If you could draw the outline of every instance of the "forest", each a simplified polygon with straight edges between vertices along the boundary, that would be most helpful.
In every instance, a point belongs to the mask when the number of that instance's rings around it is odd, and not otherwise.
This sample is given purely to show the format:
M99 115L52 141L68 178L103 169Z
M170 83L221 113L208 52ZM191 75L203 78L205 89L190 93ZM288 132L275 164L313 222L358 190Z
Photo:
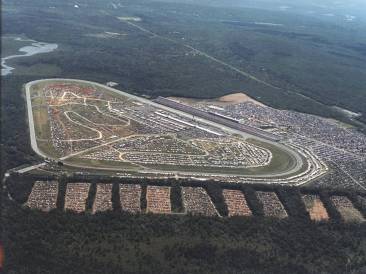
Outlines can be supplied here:
M118 188L114 187L112 200L113 210L92 215L90 211L91 203L95 194L95 183L101 181L97 178L89 181L92 185L87 202L87 212L79 214L63 210L63 197L67 183L71 183L79 178L59 178L59 197L56 209L46 213L21 206L27 199L35 178L28 176L11 176L7 183L7 189L15 201L10 201L4 194L3 227L3 236L6 253L5 270L11 273L213 273L364 273L366 264L366 223L344 223L340 218L339 214L329 201L329 194L347 195L353 201L357 193L305 187L301 188L261 185L229 185L212 182L184 181L169 180L163 181L123 179L123 183L139 183L146 189L146 185L171 185L172 212L181 212L182 204L180 199L179 186L200 186L205 188L221 215L226 216L227 208L222 197L222 188L241 189L245 194L254 213L253 217L210 217L176 214L163 215L150 213L133 215L123 211L116 205L118 200ZM263 209L253 193L258 190L265 191L275 191L289 214L289 218L279 219L263 216ZM300 193L319 193L331 217L329 221L314 222L309 219L303 205L300 201ZM354 203L365 216L366 212L365 205ZM117 184L122 179L112 178L107 183ZM142 208L146 208L146 200L142 194L141 203Z
M208 6L154 1L115 1L115 6L97 0L78 3L80 8L75 8L72 1L57 2L52 0L31 3L21 0L6 3L4 15L4 35L21 35L39 41L59 44L59 49L49 54L34 56L14 61L18 66L33 68L40 64L56 67L60 70L49 70L49 76L79 78L101 82L113 81L120 84L119 88L133 93L149 95L153 97L173 95L187 97L212 98L233 92L242 91L264 103L277 108L290 109L344 120L353 123L344 114L331 106L337 106L358 113L365 113L366 94L364 88L366 76L364 47L366 40L359 34L365 31L366 25L329 22L316 18L252 8L216 8ZM266 85L237 73L230 68L194 52L191 46L271 85ZM151 31L154 35L145 32L117 18L122 16L135 16L141 19L137 25ZM263 21L275 21L274 26L255 24ZM105 36L105 32L120 34L116 36ZM30 74L37 75L36 68ZM358 118L364 119L365 115Z
M163 96L175 96L205 98L214 98L228 93L242 91L264 103L277 108L294 110L338 119L356 126L363 131L365 126L332 106L342 107L357 113L365 113L366 94L364 89L366 74L364 47L366 40L356 35L366 29L363 24L334 25L315 18L300 20L298 15L281 13L251 8L216 8L202 5L198 6L180 3L164 3L156 1L116 1L115 6L99 1L81 1L76 9L73 1L31 1L18 0L4 2L3 17L3 37L21 37L38 41L58 44L58 49L54 52L15 59L9 64L18 68L12 74L2 78L1 88L2 108L2 165L1 175L6 170L36 159L29 146L22 87L24 83L35 79L57 77L76 78L105 83L111 80L120 84L115 88L150 97ZM248 78L193 51L188 47L193 47L271 84L265 85ZM155 33L155 38L116 18L122 16L136 16L142 20L137 24ZM281 27L253 24L264 20L276 21ZM306 23L307 27L301 30L291 27ZM105 32L120 34L116 36L105 36ZM365 120L364 115L356 119Z

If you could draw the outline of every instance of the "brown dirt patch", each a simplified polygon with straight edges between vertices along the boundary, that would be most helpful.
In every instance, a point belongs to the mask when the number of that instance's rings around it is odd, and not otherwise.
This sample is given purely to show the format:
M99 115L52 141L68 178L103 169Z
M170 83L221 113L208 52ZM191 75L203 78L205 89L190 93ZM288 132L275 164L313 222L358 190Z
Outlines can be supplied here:
M265 105L258 101L250 97L244 93L233 93L218 98L210 99L196 99L192 98L172 97L167 97L170 99L178 101L185 104L192 105L200 103L210 104L220 106L232 105L241 103L246 102L251 102L258 105L262 106L266 106Z
M218 101L232 104L237 104L245 102L251 102L259 105L264 106L263 104L255 100L247 95L243 93L232 93L234 94L229 94L218 98Z

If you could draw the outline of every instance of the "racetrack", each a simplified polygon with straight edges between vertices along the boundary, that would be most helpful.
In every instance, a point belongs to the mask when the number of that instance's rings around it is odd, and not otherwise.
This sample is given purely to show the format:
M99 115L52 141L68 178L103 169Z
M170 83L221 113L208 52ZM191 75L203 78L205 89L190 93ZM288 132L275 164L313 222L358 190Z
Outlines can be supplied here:
M31 88L37 84L56 83L71 83L94 87L102 90L114 95L119 95L166 112L178 115L194 121L203 125L207 125L211 128L215 128L230 135L240 136L244 139L257 144L262 145L282 156L275 157L270 166L275 168L262 167L255 169L243 169L239 172L235 172L235 169L230 171L223 169L186 168L178 166L167 166L162 163L154 166L146 165L141 170L141 172L161 173L169 171L173 172L178 175L181 174L186 176L190 174L193 176L201 175L210 176L237 176L247 180L255 180L269 181L283 183L293 180L297 183L297 177L303 174L306 176L311 173L314 178L314 174L309 171L309 168L318 168L323 166L318 164L309 164L311 157L298 150L283 143L268 140L251 134L247 132L240 131L218 123L194 116L188 113L166 106L151 101L98 83L74 79L45 79L27 83L25 87L27 102L31 144L33 150L39 155L44 158L53 158L56 160L62 160L66 164L79 167L105 170L108 169L122 171L114 165L110 167L89 165L84 163L83 165L77 164L77 157L91 151L100 148L102 149L124 139L122 138L116 138L76 152L70 153L61 157L55 157L46 153L40 149L37 143L37 139L32 108ZM95 129L89 128L99 133L97 139L102 139L102 133ZM68 111L64 114L71 120L67 114L72 112ZM319 170L319 174L323 174L324 170ZM311 161L318 161L314 157ZM128 171L128 167L121 170ZM85 125L79 124L80 126L89 127ZM87 118L83 120L90 122ZM81 140L91 140L86 138ZM68 159L73 160L68 163ZM110 108L110 102L107 107ZM75 121L71 121L76 124Z

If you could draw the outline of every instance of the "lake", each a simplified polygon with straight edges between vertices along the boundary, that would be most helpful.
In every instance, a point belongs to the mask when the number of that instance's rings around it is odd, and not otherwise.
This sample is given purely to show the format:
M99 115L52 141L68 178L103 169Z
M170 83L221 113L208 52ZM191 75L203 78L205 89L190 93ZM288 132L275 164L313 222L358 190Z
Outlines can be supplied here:
M32 45L22 47L18 50L20 54L11 55L1 58L1 76L5 76L11 74L12 72L15 68L10 66L6 64L6 62L12 59L25 57L43 53L48 53L53 51L57 49L58 45L57 44L53 44L41 42L37 42L33 40L27 40L29 41L34 41L30 44ZM22 39L20 38L14 38L17 39Z

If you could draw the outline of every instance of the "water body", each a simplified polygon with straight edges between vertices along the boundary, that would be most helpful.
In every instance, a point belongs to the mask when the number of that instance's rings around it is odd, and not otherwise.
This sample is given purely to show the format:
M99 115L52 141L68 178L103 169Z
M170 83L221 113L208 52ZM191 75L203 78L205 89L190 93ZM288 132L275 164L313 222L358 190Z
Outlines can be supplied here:
M58 48L58 44L52 44L41 42L37 42L33 40L27 40L20 38L15 38L16 40L27 41L32 41L33 43L29 46L25 46L19 49L19 52L23 53L22 54L12 55L2 58L1 59L1 76L5 76L11 74L12 72L15 68L12 67L6 64L7 60L18 58L30 56L38 54L51 52Z
M272 23L262 22L254 22L255 25L271 26L283 26L283 24Z

